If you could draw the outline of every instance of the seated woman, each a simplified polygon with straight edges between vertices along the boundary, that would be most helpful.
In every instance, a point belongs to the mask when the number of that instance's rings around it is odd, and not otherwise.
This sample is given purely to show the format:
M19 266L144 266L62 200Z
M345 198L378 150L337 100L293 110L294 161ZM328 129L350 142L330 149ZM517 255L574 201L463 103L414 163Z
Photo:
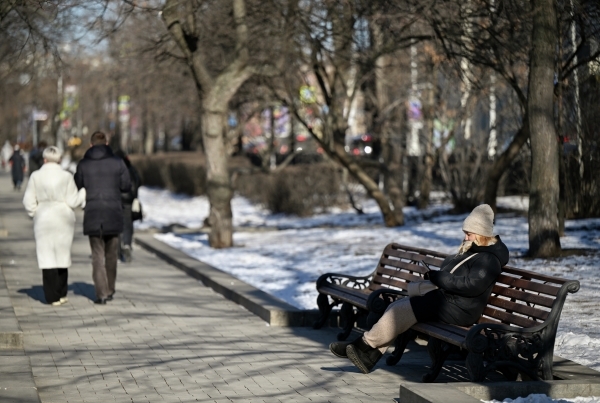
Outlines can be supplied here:
M376 324L359 338L351 342L335 342L330 344L330 349L335 356L348 358L365 374L369 373L389 346L393 343L396 337L418 322L438 321L461 326L469 326L477 322L483 312L502 266L506 265L509 259L509 251L499 237L493 235L494 213L488 204L477 206L464 221L462 228L465 236L457 254L449 256L444 260L439 271L430 271L424 275L438 288L423 295L400 299L391 304Z

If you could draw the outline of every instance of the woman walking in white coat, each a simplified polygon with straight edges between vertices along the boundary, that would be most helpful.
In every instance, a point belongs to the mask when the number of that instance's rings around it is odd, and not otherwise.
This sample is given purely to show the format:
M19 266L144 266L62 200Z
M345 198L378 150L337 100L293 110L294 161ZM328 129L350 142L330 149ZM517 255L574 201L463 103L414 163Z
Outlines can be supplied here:
M23 203L28 214L33 217L38 265L43 273L43 287L47 304L58 305L67 302L68 270L71 264L71 248L74 234L75 218L74 208L83 205L85 201L85 189L78 191L71 173L63 170L59 163L62 155L58 147L50 146L45 149L43 153L44 163L40 169L31 174L23 199Z

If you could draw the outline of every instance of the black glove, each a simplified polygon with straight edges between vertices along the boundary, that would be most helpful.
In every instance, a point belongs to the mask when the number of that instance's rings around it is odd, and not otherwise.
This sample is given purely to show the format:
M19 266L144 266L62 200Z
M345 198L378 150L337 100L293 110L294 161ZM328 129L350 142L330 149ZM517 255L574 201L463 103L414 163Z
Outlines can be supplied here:
M429 280L430 278L429 274L431 273L428 271L426 272L425 272L423 276L424 280Z

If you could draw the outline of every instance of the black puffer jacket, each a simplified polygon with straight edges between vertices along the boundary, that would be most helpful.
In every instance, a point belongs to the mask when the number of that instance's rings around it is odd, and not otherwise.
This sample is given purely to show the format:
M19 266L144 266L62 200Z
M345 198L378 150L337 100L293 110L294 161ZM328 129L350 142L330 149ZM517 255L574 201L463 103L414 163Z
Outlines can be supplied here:
M84 218L83 229L84 235L98 236L107 235L117 235L123 231L123 217L121 197L121 192L127 192L131 187L130 179L128 170L121 158L115 157L110 147L106 145L97 145L90 148L79 163L74 177L77 188L86 188L86 205L84 211Z
M480 246L474 245L465 254L448 256L442 263L441 270L429 272L429 280L440 288L423 296L411 297L410 302L416 317L419 322L438 320L451 324L466 326L474 324L482 314L495 282L501 272L501 267L507 264L509 259L509 252L505 244L497 236L497 242L490 246ZM479 253L461 265L454 273L449 273L456 265L466 258L475 253Z

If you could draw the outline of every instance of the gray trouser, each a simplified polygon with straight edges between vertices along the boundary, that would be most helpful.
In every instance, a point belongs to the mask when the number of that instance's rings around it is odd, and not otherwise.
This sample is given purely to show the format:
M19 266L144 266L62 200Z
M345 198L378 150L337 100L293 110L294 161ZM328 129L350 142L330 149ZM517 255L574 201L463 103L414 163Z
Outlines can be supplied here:
M132 212L132 204L127 204L123 203L123 212L124 224L123 231L121 235L121 245L125 245L132 246L133 229Z
M119 242L119 235L106 235L104 236L89 236L89 239L92 252L92 263L93 271L92 275L93 279L97 298L106 298L115 292L115 286L117 271L117 265Z
M408 297L396 301L389 305L384 314L370 330L364 333L363 338L366 343L370 346L378 349L384 354L388 347L393 343L396 337L404 332L417 322Z

